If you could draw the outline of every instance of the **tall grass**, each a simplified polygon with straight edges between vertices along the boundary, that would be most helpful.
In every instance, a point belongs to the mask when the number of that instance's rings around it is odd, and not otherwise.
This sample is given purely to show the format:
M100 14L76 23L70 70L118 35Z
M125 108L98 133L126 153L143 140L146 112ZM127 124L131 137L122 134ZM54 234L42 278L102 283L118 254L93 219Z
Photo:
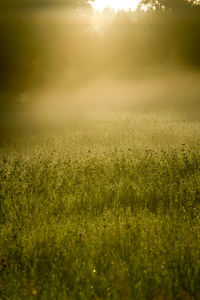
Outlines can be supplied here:
M30 137L24 137L1 149L0 176L0 272L1 276L0 287L2 299L200 299L200 154L199 149L200 123L182 121L172 114L137 115L129 113L99 114L95 113L79 120L69 122L65 127L49 132L40 133Z

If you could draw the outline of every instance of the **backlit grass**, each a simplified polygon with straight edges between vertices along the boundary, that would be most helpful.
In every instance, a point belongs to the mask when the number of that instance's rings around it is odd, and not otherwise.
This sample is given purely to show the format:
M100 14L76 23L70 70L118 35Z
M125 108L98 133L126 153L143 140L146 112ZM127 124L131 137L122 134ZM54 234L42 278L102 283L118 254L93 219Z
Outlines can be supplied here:
M199 150L200 136L200 123L183 120L171 113L140 115L129 113L94 113L67 123L60 128L44 131L31 136L25 136L16 140L12 145L4 146L1 150L0 173L0 289L2 299L200 299L200 154Z

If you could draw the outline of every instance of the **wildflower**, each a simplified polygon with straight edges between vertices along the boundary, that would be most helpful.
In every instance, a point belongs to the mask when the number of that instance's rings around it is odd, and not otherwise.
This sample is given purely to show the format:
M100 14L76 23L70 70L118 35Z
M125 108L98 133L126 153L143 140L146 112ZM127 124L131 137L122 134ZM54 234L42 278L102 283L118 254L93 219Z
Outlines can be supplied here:
M37 293L38 293L36 289L33 289L32 292L33 295L37 295Z

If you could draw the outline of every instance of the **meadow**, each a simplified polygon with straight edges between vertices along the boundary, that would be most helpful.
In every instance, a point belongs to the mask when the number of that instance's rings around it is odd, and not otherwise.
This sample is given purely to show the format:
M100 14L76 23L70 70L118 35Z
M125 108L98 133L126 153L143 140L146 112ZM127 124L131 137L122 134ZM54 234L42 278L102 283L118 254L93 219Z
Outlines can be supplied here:
M54 128L41 130L31 135L25 135L1 147L0 174L0 299L157 299L200 299L200 139L200 121L190 120L170 111L153 113L115 112L102 112L89 113Z
M91 300L200 300L200 87L200 0L17 0L0 0L0 300Z

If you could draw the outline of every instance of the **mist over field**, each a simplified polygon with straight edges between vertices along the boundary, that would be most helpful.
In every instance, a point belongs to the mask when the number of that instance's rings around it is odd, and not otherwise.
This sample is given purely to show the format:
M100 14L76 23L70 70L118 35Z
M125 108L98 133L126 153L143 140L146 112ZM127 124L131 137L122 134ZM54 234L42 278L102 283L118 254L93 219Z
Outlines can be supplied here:
M198 78L200 59L200 50L199 45L200 33L199 24L200 14L198 5L190 6L179 0L172 7L170 1L162 4L170 7L164 12L158 8L147 11L123 12L116 14L111 10L107 9L102 13L93 11L89 5L66 2L42 2L37 4L27 1L2 3L2 10L0 18L1 34L0 41L1 45L0 60L1 68L0 83L1 105L1 127L4 132L14 124L13 110L19 112L29 109L29 113L34 113L35 107L46 110L44 117L54 110L58 111L60 106L63 115L72 108L77 110L117 108L150 109L158 106L162 108L178 106L182 112L184 106L186 111L193 110L197 117L197 113L199 98Z
M64 0L1 0L0 5L0 299L83 299L187 300L200 299L200 87L200 1L172 0L110 1Z

